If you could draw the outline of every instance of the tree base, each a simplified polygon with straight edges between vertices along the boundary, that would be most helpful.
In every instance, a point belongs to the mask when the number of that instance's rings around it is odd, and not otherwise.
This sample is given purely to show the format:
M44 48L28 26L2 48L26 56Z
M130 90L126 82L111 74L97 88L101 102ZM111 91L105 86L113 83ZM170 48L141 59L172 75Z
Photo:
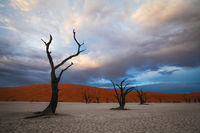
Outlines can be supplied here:
M55 113L53 113L50 107L49 105L45 110L41 112L36 112L32 114L36 114L34 115L23 118L26 119L36 118L39 117L48 116L55 115ZM46 118L48 117L44 117Z
M109 110L128 110L126 108L118 107L116 108L112 108Z
M140 103L139 105L150 105L147 103L141 103L143 104Z

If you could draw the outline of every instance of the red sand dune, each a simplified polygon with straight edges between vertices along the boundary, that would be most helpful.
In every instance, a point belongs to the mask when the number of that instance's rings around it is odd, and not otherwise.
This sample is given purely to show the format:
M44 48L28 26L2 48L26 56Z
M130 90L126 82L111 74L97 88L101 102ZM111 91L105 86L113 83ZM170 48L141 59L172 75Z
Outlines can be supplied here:
M88 93L91 97L91 102L96 102L98 97L100 102L117 102L114 96L114 90L87 86L82 85L70 84L60 84L59 87L59 101L68 102L84 102L84 98L83 97L84 91L87 91ZM51 89L49 84L43 84L39 85L30 85L26 86L14 87L0 88L0 101L49 101L51 97ZM159 93L147 92L147 101L150 102L185 102L186 98L190 100L190 102L193 102L200 98L200 92L185 94L177 94L163 93ZM129 102L138 102L139 100L137 96L136 97L136 92L132 92L127 95L126 101Z

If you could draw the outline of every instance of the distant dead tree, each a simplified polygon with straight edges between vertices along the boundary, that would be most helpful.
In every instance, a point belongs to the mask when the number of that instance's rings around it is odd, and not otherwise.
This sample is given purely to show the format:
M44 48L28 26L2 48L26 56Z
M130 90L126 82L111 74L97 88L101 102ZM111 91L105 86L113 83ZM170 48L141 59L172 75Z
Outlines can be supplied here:
M188 102L187 95L188 94L183 94L183 98L186 103Z
M196 103L200 102L200 97L196 97L198 96L194 97L194 102Z
M84 99L86 104L90 103L91 99L91 96L88 90L89 89L84 89L83 96Z
M196 103L198 101L196 97L195 96L193 102Z
M191 101L189 96L187 95L189 94L183 94L184 101L187 103L190 103Z
M159 96L157 98L160 103L162 103L162 98L163 97Z
M200 97L198 97L198 101L200 104Z
M100 99L99 96L96 96L96 102L99 103L100 103Z
M159 100L161 104L162 102L162 98L160 96Z
M140 89L136 89L137 95L140 101L140 104L142 104L146 103L147 99L146 93L141 90L143 89L138 90Z
M124 107L126 102L126 98L125 100L127 94L131 92L135 89L135 87L131 87L127 88L127 87L129 84L130 83L126 83L124 82L128 79L125 79L121 81L120 85L118 84L116 84L111 80L115 93L115 97L117 100L120 106L117 108L111 108L113 109L122 110L126 109ZM118 88L118 89L116 88L117 86Z
M188 103L192 102L191 101L190 96L188 99Z
M41 39L45 45L46 47L46 52L49 62L51 69L51 74L50 72L51 80L51 84L52 94L51 99L49 105L41 112L36 113L38 114L37 116L41 116L46 115L55 114L56 108L57 108L58 98L58 85L62 75L64 71L65 71L73 65L72 61L71 64L66 67L60 71L59 75L57 77L56 72L56 70L66 63L68 61L73 58L77 56L84 51L86 50L81 50L81 47L84 43L81 44L77 41L76 36L75 30L73 30L73 37L75 41L78 46L77 51L75 54L71 55L63 60L59 64L55 65L54 64L51 54L51 52L49 50L50 45L52 41L52 37L50 34L50 38L48 42L45 42L45 41ZM28 118L32 118L30 117L25 117ZM31 116L34 117L36 117L35 116Z
M110 98L106 97L106 103L109 103L109 99Z
M96 102L96 103L100 103L100 93L99 95L100 91L96 90L95 94Z

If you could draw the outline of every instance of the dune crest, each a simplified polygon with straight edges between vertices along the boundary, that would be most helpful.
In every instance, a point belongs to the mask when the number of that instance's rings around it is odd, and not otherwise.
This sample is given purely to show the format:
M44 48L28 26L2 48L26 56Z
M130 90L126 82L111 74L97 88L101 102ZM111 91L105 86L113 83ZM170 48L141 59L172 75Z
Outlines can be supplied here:
M117 102L117 101L114 96L114 90L110 89L101 88L88 86L73 84L60 84L59 87L59 101L62 102L84 102L84 91L87 91L88 93L91 97L90 102L97 102L99 99L99 102ZM15 87L10 87L0 88L0 101L40 101L44 102L45 101L49 101L51 97L51 91L50 84L41 84L39 85L31 85ZM147 101L150 102L185 102L185 98L191 99L190 100L190 102L194 102L198 100L199 97L200 99L200 92L191 93L187 94L181 94L163 93L147 92ZM127 95L126 101L129 102L139 102L139 100L135 92L131 92L131 93Z

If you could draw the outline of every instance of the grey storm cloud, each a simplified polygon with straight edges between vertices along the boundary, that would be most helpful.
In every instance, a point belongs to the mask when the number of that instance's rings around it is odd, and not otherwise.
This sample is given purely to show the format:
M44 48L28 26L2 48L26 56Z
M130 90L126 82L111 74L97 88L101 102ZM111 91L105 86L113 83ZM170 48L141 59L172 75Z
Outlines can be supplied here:
M200 5L200 1L194 1L190 3L186 2L185 7L180 11L164 21L159 22L158 25L151 27L145 27L144 29L138 30L138 34L142 34L143 38L139 37L130 30L128 31L119 30L103 29L100 26L100 29L97 27L93 33L97 34L102 42L98 43L97 50L103 48L107 49L104 54L107 56L108 61L95 71L99 71L100 74L104 73L104 76L111 78L116 77L125 76L126 72L129 68L134 67L144 70L149 69L156 69L163 65L172 65L184 67L196 67L200 65L200 44L199 46L200 38L200 31L198 30L200 27L200 9L198 5ZM107 27L113 27L109 23ZM111 54L106 53L114 53L114 56ZM133 30L135 29L133 26Z
M30 67L27 67L19 65L13 64L16 65L12 67L8 67L0 68L0 73L1 79L0 86L13 86L26 85L35 84L48 83L49 79L50 81L49 72L42 71L38 71L34 69L30 69Z
M200 38L199 39L200 33L198 29L200 28L200 27L197 27L193 29L188 29L176 35L173 35L175 34L165 36L160 39L152 40L144 43L138 44L141 45L142 50L134 51L136 50L132 49L126 53L116 55L118 56L113 57L111 61L103 66L102 68L105 72L111 74L109 75L113 75L124 76L127 69L131 68L133 66L143 70L146 69L156 69L161 65L172 65L179 66L194 67L199 66L200 60L200 44L199 46ZM169 37L176 38L176 41L170 40ZM126 42L124 43L128 43L130 42ZM113 46L115 45L114 43Z
M132 9L131 4L137 4L125 1L120 7L107 1L88 1L79 3L75 1L72 6L67 1L55 4L52 0L47 4L42 0L29 5L17 4L17 2L6 2L6 6L2 7L2 11L0 15L0 28L6 28L11 30L0 35L0 77L3 77L0 85L3 86L9 83L11 86L16 84L49 83L49 75L50 67L45 52L45 48L40 39L48 40L49 33L53 34L53 42L50 49L55 62L57 63L70 54L75 50L72 40L72 28L78 28L78 40L85 40L85 46L87 50L83 55L90 56L91 60L97 63L97 67L90 67L82 69L73 69L80 64L76 64L63 75L61 82L65 82L86 84L92 79L98 78L117 79L126 76L126 71L133 67L142 70L152 70L157 69L161 66L168 65L184 67L198 67L200 64L200 12L200 2L197 0L186 1L180 0L176 7L173 6L173 1L169 0L169 2L163 1L155 1L152 5L144 2L144 6L140 5L138 8ZM151 9L151 6L155 6L148 15L144 9ZM169 74L175 71L166 71L161 74ZM159 8L162 9L159 13L155 11ZM88 66L91 66L91 62L87 61ZM166 10L161 8L166 4ZM8 35L12 32L12 38ZM140 15L144 12L146 15ZM45 10L50 8L53 10ZM80 8L81 4L84 7Z

